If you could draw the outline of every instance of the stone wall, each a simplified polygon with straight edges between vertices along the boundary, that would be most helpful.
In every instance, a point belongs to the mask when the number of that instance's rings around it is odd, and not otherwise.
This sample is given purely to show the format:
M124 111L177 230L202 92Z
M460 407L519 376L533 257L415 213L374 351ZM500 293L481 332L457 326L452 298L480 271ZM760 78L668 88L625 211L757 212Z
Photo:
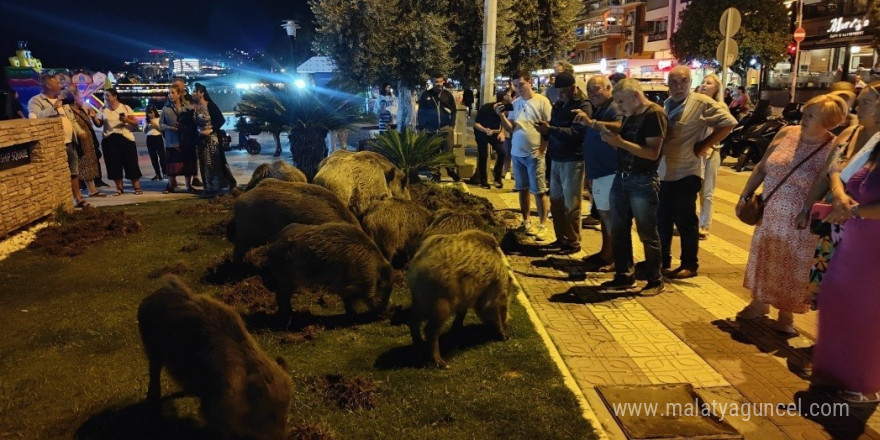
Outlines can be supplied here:
M0 238L51 214L59 205L69 211L73 209L69 172L63 140L63 131L60 118L48 119L21 119L0 121L0 155L17 145L27 145L31 163L16 165L11 168L0 170Z

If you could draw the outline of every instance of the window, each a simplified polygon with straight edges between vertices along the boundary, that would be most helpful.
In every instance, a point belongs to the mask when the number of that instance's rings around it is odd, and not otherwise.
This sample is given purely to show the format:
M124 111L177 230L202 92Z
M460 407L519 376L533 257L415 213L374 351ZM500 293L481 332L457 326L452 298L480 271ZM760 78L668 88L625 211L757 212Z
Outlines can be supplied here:
M867 13L868 0L844 0L843 15L859 15Z

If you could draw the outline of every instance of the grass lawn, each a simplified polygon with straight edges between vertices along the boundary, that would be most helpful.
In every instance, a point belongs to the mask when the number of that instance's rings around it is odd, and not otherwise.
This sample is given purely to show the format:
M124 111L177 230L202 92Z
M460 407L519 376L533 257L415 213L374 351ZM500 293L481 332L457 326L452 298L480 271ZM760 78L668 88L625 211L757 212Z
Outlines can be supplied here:
M197 400L175 392L179 389L163 373L164 416L160 419L150 418L142 405L148 382L147 365L137 330L136 312L141 299L161 286L161 272L176 272L194 291L235 302L264 351L286 359L295 385L290 414L291 439L570 439L595 438L590 425L582 419L575 399L562 380L521 306L512 302L510 340L500 343L471 313L462 334L441 339L450 370L440 370L426 365L411 349L408 328L395 320L347 322L341 303L335 295L308 293L294 299L295 321L289 331L268 326L275 302L255 279L224 285L207 275L232 249L223 236L229 206L200 200L164 202L102 209L101 213L124 211L140 223L141 231L98 241L78 256L54 256L34 248L16 252L0 265L0 439L189 439L202 437ZM393 310L409 307L409 294L402 279L396 286L392 298Z

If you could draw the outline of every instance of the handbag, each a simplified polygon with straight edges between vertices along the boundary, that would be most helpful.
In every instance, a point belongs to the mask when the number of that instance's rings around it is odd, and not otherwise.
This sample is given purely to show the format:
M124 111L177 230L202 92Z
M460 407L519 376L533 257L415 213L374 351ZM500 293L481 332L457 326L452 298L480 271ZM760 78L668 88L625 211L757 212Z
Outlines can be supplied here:
M737 215L740 220L747 225L754 226L759 222L763 215L765 205L775 193L796 170L825 147L834 137L822 144L814 151L795 166L783 177L779 183L766 197L761 194L753 193L745 203Z

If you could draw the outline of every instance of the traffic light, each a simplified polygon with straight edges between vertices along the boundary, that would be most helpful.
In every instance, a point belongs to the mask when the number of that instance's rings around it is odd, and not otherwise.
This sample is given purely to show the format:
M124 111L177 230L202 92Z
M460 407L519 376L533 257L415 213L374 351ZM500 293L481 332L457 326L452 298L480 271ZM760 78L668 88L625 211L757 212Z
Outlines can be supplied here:
M789 56L790 64L794 64L795 63L795 59L797 52L797 46L795 42L790 42L787 46L787 52Z

